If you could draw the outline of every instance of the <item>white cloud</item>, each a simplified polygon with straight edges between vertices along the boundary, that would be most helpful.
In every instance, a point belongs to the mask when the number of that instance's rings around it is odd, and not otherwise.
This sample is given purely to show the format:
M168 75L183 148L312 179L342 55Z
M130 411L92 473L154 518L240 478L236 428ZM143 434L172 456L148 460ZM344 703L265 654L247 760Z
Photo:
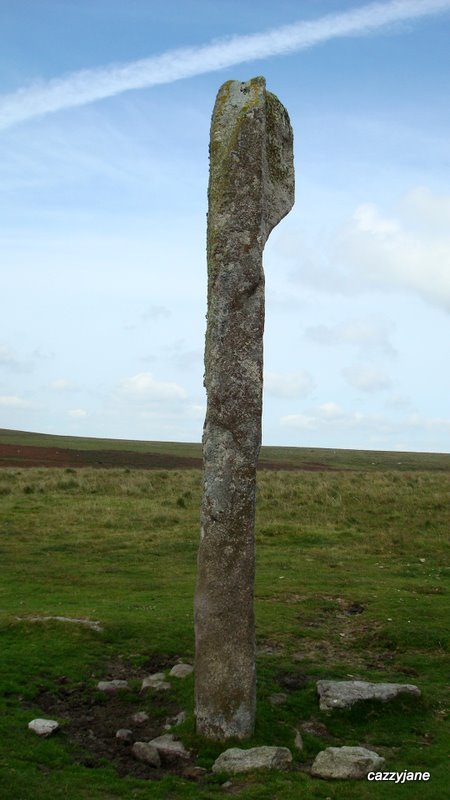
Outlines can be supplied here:
M8 369L13 372L19 373L31 371L31 364L20 359L11 348L4 344L0 344L0 366Z
M314 387L314 382L311 375L305 371L299 371L292 373L285 373L269 372L264 375L264 390L270 395L276 397L297 397L304 396L311 392Z
M349 430L359 428L380 432L384 432L391 427L389 421L382 417L382 415L368 415L356 410L354 411L348 411L344 409L338 404L332 401L328 401L320 405L311 410L309 414L294 414L285 416L281 418L280 423L282 427L295 429L318 430L326 430L337 426L341 429Z
M419 414L413 414L407 419L406 423L407 427L415 429L425 429L429 431L433 431L450 434L450 418L439 417L427 418Z
M446 451L446 438L450 433L450 418L440 417L429 417L417 413L404 417L391 417L381 414L373 414L344 408L334 402L330 401L310 409L305 413L286 415L280 419L280 426L291 431L303 432L305 436L309 432L314 432L314 438L320 440L322 436L329 444L325 446L335 446L341 439L344 430L350 447L362 448L374 446L384 449L399 449L417 451L424 449L440 452ZM403 442L400 448L398 441Z
M71 418L76 419L83 419L87 417L88 416L88 412L86 410L78 408L79 409L75 409L68 411L68 414Z
M356 208L352 218L338 236L335 245L335 255L338 261L349 274L354 285L361 281L366 284L385 289L405 289L415 291L423 298L450 311L450 229L440 232L426 228L408 228L408 220L404 221L385 217L374 205L366 204ZM434 205L440 206L438 198L434 196ZM443 198L443 203L447 206L448 198Z
M160 382L154 379L152 373L148 372L143 372L122 381L120 385L120 393L125 397L135 401L147 403L185 400L187 396L186 392L180 385L173 383Z
M145 88L219 70L237 64L303 50L332 39L346 36L367 35L392 24L444 12L450 10L450 0L391 0L387 2L376 2L336 14L331 14L312 21L303 21L273 29L263 33L232 37L206 45L168 51L161 55L123 64L81 71L47 81L37 81L32 85L0 98L0 128L8 128L22 121L63 109L79 106L135 89Z
M50 383L50 389L60 392L69 391L73 391L76 387L72 382L68 380L63 378L58 378L60 379L56 379Z
M29 402L18 396L12 395L0 395L0 406L12 408L22 408L27 407L31 404Z
M318 427L318 421L316 417L302 414L294 414L281 417L280 423L283 427L304 430L316 430Z
M371 392L383 390L389 388L391 384L390 379L379 369L367 366L356 366L349 368L343 369L342 372L347 382L354 388L367 392Z
M160 305L153 305L148 307L141 317L143 321L152 321L156 320L160 318L169 318L171 315L171 311L167 307Z
M323 325L311 326L305 329L305 334L310 340L322 345L331 346L345 344L356 346L363 350L379 349L386 354L392 355L396 352L390 341L390 337L393 327L392 323L377 318L369 319L362 319L357 318L331 326Z
M168 356L164 359L170 362L179 369L189 369L191 372L193 368L203 364L203 359L204 355L202 349L187 349L185 339L179 339L165 346L165 350Z
M414 292L424 300L450 312L450 227L448 223L450 195L439 195L426 188L422 187L407 194L401 200L395 216L386 214L371 202L358 205L348 221L328 240L318 242L316 247L306 242L300 232L287 234L279 247L281 254L298 262L291 273L292 280L324 292L350 295L376 290L384 291L395 290ZM336 334L345 340L346 334L342 326L331 328L316 326L306 331L310 337L325 344L332 340L332 334Z
M427 186L421 186L415 188L406 194L403 203L404 214L414 223L420 227L433 231L439 231L447 235L450 228L450 195L439 194L432 192Z

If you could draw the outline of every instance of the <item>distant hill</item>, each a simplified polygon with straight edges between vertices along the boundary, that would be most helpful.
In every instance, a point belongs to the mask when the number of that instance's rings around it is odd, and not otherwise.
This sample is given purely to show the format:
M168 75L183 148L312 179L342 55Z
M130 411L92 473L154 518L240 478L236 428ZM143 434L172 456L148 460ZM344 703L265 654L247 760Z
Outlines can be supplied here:
M135 440L107 439L55 435L4 429L0 429L0 466L28 467L33 466L58 467L104 467L154 469L200 469L202 465L201 443L153 442ZM450 454L397 452L316 448L262 446L258 468L277 470L399 470L403 471L432 470L450 471Z

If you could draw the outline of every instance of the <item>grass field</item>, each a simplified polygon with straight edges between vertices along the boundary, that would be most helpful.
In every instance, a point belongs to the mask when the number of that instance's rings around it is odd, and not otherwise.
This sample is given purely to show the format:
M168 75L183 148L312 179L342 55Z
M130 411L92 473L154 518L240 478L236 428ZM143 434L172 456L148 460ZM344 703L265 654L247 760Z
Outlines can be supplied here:
M192 661L194 650L192 601L195 577L201 478L200 470L2 468L0 472L0 697L0 796L13 800L80 800L214 798L234 797L265 800L398 798L444 799L448 790L448 728L446 724L448 673L446 646L449 612L446 564L450 518L450 459L449 455L357 453L349 451L298 451L269 448L262 454L272 461L327 463L337 471L259 471L257 509L257 575L255 591L258 655L258 701L256 734L247 745L274 744L289 746L295 760L292 771L233 777L229 789L221 788L227 777L208 774L196 782L171 773L149 781L94 751L88 728L101 718L113 745L115 729L111 708L118 717L144 709L161 729L166 717L184 708L188 718L175 730L195 755L195 763L209 769L223 746L202 741L193 730L193 677L173 682L170 692L140 695L137 678L182 659ZM386 770L429 770L431 781L398 786L391 783L331 782L311 778L307 769L319 749L343 745L363 745L386 757ZM350 711L319 712L315 685L319 678L348 678L415 683L423 692L420 700L355 707ZM100 678L130 676L133 688L116 701L105 700L94 688ZM39 716L59 719L62 730L42 741L27 729L28 721ZM73 737L74 721L88 705L92 719L82 739ZM99 621L101 632L79 624L37 618L60 616ZM17 432L1 432L0 441L34 444ZM304 750L294 748L295 731L307 723L308 732L303 731ZM101 447L99 440L76 440L59 446L82 448L82 441ZM287 696L284 705L271 705L270 696L282 692ZM166 447L160 443L136 443L143 447ZM172 445L178 454L191 445Z

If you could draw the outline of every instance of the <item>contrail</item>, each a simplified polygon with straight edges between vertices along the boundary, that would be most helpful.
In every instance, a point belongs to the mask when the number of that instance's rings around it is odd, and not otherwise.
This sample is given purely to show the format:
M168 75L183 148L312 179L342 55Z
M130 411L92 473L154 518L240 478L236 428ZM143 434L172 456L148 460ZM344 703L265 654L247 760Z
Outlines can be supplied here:
M421 18L450 10L450 0L390 0L390 2L376 2L338 14L330 14L313 21L302 21L260 33L233 37L200 46L170 50L160 55L119 65L114 64L101 68L83 70L46 81L40 81L12 93L0 96L0 129L6 129L18 123L49 113L94 102L129 90L145 88L223 69L237 64L295 52L335 38L369 34L393 23Z

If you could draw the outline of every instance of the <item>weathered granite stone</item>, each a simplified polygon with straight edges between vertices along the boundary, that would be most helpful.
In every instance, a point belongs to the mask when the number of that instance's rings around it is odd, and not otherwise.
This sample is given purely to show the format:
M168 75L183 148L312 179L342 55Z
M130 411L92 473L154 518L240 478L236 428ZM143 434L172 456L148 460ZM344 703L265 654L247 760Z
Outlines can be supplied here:
M132 722L139 725L139 724L143 724L144 722L148 721L149 717L148 713L144 711L140 711L142 712L137 712L131 716L131 718Z
M421 693L417 686L409 684L381 683L374 683L362 681L340 681L322 680L317 682L317 688L319 696L321 710L330 710L350 707L355 703L362 700L379 700L385 702L393 699L402 694L408 694L420 697Z
M186 721L187 716L186 712L182 710L176 715L167 719L163 729L170 730L174 726L179 725Z
M193 672L193 666L185 663L176 664L170 671L168 675L180 678L185 678Z
M264 304L263 248L272 228L291 210L294 200L293 136L287 112L275 96L266 91L264 78L258 77L244 83L229 80L219 90L211 123L208 229L208 307L205 355L205 384L207 391L207 408L203 437L204 478L195 608L196 654L195 662L197 731L206 737L221 740L231 737L245 738L253 733L255 712L255 642L253 600L255 561L254 529L256 466L261 440Z
M304 746L303 739L302 735L301 734L297 729L295 732L295 738L294 742L295 746L298 750L302 750Z
M190 755L189 751L186 749L181 741L176 739L172 734L164 734L150 741L150 744L157 749L161 758L165 761L172 761L182 759L189 759Z
M208 769L195 765L191 765L183 768L182 772L182 776L191 780L198 780L202 778L208 774Z
M65 623L70 623L82 625L91 628L91 629L100 632L104 630L99 621L90 620L85 618L74 618L63 616L28 616L26 617L15 617L19 620L24 620L28 622L36 622L57 621Z
M313 776L327 779L360 779L365 778L369 771L381 769L386 760L374 752L361 747L354 747L344 746L342 747L330 747L318 753L311 767L311 773Z
M311 734L318 737L329 737L330 733L325 725L321 722L313 718L307 721L300 722L299 725L300 730L305 733Z
M59 723L53 720L37 718L33 720L28 724L28 728L38 735L42 737L47 737L57 730L59 727Z
M165 676L162 672L160 673L155 673L143 679L142 684L141 690L143 691L147 689L158 691L170 689L171 687L170 683L165 680Z
M214 772L226 772L234 774L260 769L272 769L283 770L288 768L292 761L292 755L289 749L284 747L264 746L249 749L231 748L221 753L214 763L212 770Z
M129 743L133 740L133 735L132 730L123 728L116 730L116 733L115 738L125 743Z
M136 759L156 768L161 765L161 761L159 753L156 747L154 747L151 743L138 741L133 744L132 748L132 752Z
M129 683L125 680L120 680L117 679L109 681L102 681L98 682L97 686L97 690L109 693L114 693L120 690L129 689Z

